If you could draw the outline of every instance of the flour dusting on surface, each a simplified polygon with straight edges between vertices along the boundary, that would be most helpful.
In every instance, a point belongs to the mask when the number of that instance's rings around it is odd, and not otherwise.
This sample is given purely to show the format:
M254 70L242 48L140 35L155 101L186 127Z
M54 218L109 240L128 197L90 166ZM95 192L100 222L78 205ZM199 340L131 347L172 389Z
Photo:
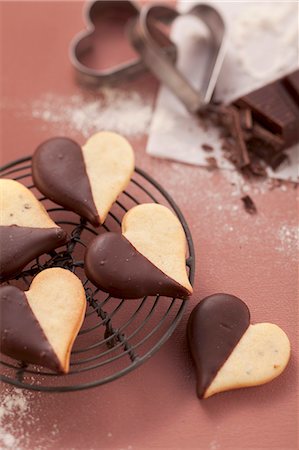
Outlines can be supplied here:
M283 255L293 261L297 261L298 255L298 228L291 213L277 221L277 211L273 209L268 210L268 200L275 196L289 196L291 209L295 203L296 192L294 183L265 179L247 179L237 172L227 171L208 170L203 168L195 168L190 165L184 165L175 162L159 163L159 170L157 174L158 179L174 198L188 220L192 216L198 217L197 221L192 222L191 233L198 233L204 239L205 233L213 233L214 244L222 247L224 238L230 241L234 245L245 246L250 253L255 249L266 246L281 256ZM248 194L257 207L257 214L251 215L247 213L241 198ZM294 195L290 196L294 191Z
M53 448L53 440L59 432L57 423L52 423L51 438L49 435L42 438L36 439L34 446L32 448L31 432L33 427L37 432L40 428L39 415L36 410L39 405L39 393L34 392L9 386L5 386L1 391L0 400L0 450L45 450L49 448Z
M11 390L5 390L0 400L0 446L1 450L11 449L18 450L22 448L23 441L27 438L22 431L22 423L26 416L29 416L29 408L28 399L32 392L27 392L14 388ZM22 435L20 438L20 430Z
M299 241L299 227L297 226L290 226L286 224L284 224L279 228L278 232L278 236L279 244L275 249L281 252L294 253L295 255L298 253Z
M65 133L75 131L81 133L84 137L88 137L96 131L105 130L111 130L129 136L136 136L141 135L147 132L150 123L152 112L152 104L141 96L138 92L132 91L127 92L122 90L106 88L101 91L97 97L86 98L80 94L69 96L60 96L56 94L48 93L37 99L32 102L31 113L33 118L41 120L48 126L54 128L55 131Z

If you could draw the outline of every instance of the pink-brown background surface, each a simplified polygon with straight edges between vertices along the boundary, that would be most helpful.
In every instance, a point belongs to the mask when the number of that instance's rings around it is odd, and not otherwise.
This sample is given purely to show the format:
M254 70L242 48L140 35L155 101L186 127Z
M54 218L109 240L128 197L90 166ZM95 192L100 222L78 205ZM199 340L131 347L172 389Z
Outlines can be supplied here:
M18 417L16 413L9 419L22 448L69 449L233 449L276 449L292 450L298 448L297 373L298 265L295 229L297 224L297 191L292 184L270 190L265 183L251 182L245 186L257 205L258 215L250 216L243 209L234 184L227 174L151 158L145 154L146 136L130 139L135 149L137 165L147 171L163 185L175 199L189 223L195 244L197 262L194 293L189 302L187 313L170 339L154 357L135 371L112 383L87 391L64 394L31 393L27 395L29 406L28 414ZM68 57L68 48L71 38L83 27L81 2L1 2L1 99L1 162L6 163L13 159L31 154L40 142L56 134L55 128L23 113L22 108L48 92L65 96L72 95L79 92ZM186 320L192 307L205 296L219 291L231 293L243 299L249 305L253 322L273 322L282 327L289 336L292 346L292 358L285 372L269 385L220 394L205 401L199 401L195 394L195 375L185 339ZM158 85L149 74L124 86L127 91L137 91L153 103ZM15 388L1 385L1 400ZM83 144L84 137L74 130L69 135Z

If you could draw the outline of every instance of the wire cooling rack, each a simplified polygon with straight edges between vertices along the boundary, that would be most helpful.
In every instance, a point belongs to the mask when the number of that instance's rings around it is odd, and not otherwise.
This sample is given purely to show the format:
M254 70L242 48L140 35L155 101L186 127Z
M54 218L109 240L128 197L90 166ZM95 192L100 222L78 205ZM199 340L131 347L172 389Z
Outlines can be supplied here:
M186 260L191 284L193 283L195 262L192 238L187 224L181 212L169 194L154 180L142 170L136 169L128 188L121 194L109 213L104 225L99 229L95 229L77 215L58 206L41 195L34 186L31 174L31 157L26 157L8 164L0 169L0 177L16 179L32 190L38 199L42 202L53 219L67 231L70 237L67 244L50 253L38 258L24 269L11 283L23 289L28 289L34 276L41 271L50 267L62 267L72 271L81 278L86 292L87 310L83 325L75 342L71 355L70 372L66 375L59 375L38 366L23 363L1 355L0 366L0 379L15 386L38 391L63 392L81 390L101 385L112 381L131 371L149 359L166 341L174 331L183 315L186 305L184 300L157 296L131 300L116 299L96 288L86 277L83 269L85 248L96 234L119 230L122 218L126 211L137 204L149 202L161 203L171 208L178 217L184 229L188 245L188 255Z

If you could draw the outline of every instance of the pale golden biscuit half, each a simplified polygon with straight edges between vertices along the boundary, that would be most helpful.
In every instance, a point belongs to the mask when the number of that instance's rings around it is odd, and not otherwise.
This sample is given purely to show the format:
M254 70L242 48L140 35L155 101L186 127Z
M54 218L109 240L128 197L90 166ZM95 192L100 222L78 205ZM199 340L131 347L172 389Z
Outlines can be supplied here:
M187 246L186 237L182 226L179 220L170 209L162 205L153 203L148 203L135 206L126 213L122 221L122 234L133 246L138 252L144 256L155 266L170 278L186 288L189 293L193 293L193 289L189 281L186 268L186 256Z
M53 349L60 363L63 372L68 374L71 350L74 342L83 322L86 309L86 303L85 292L81 280L74 274L66 269L58 268L50 268L39 273L33 280L29 290L25 292L26 297L34 315L38 321L49 343Z
M89 181L94 202L102 224L104 222L111 207L116 200L119 194L125 189L129 182L134 171L134 153L132 148L128 141L120 135L109 131L103 131L97 133L90 137L82 148L83 157Z
M287 366L290 356L290 343L288 338L284 331L275 324L267 323L258 323L248 327L241 339L217 374L212 382L205 392L204 398L207 398L219 392L246 387L260 385L269 382L281 374Z
M30 262L41 255L49 252L65 244L67 240L67 233L55 223L50 217L41 202L39 202L31 191L23 185L15 180L5 179L0 179L0 281L5 281L19 274L22 269Z
M21 227L42 228L53 228L58 227L48 214L41 202L39 202L31 191L22 184L14 180L8 179L0 179L0 226L5 226L16 225Z

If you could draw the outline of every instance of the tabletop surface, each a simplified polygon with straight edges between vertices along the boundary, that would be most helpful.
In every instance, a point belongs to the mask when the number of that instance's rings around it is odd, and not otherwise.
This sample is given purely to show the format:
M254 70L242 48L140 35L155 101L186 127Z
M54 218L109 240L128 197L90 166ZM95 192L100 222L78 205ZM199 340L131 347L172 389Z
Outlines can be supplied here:
M298 315L297 191L293 184L287 183L273 188L268 181L244 181L237 173L221 172L149 157L145 152L147 128L158 86L148 73L135 80L117 85L115 89L115 105L120 105L123 98L136 112L135 128L129 116L122 123L120 112L109 108L110 120L102 115L103 122L126 135L135 149L137 166L145 170L171 194L181 209L190 227L196 249L196 269L194 291L183 319L167 343L145 364L118 380L91 390L64 394L51 394L18 390L12 386L1 384L0 415L2 448L47 449L200 449L297 449L297 380L296 327ZM92 126L80 116L80 101L85 114L88 107L93 121L98 94L87 92L76 83L68 57L69 42L76 33L83 28L82 11L83 2L1 2L1 56L2 69L1 92L1 164L31 154L41 141L62 133L83 144ZM195 393L195 375L186 340L186 321L191 310L203 297L217 292L227 292L242 298L250 308L252 322L272 322L282 327L289 336L292 347L292 357L286 370L279 378L264 386L223 393L200 402ZM257 205L258 214L250 215L244 210L240 197L248 193ZM112 58L111 50L107 53L103 49L103 58ZM111 90L104 95L114 95ZM121 46L115 50L121 52Z

